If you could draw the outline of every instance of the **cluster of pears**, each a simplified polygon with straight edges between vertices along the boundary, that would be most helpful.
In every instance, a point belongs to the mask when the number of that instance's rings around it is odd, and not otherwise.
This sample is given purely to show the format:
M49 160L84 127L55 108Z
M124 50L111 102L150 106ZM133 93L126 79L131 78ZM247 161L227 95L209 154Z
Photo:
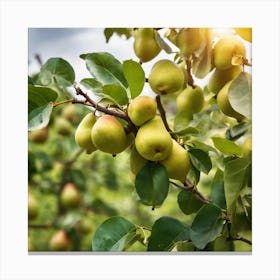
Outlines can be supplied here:
M157 115L157 104L154 98L146 96L138 96L129 104L128 111L128 115L133 123L139 128L135 137L135 144L131 146L130 163L131 172L135 175L141 170L148 161L160 162L166 169L170 178L184 182L190 167L190 161L188 153L179 143L172 139L169 133L166 129L160 116Z
M89 154L97 150L98 150L115 155L123 151L128 147L129 143L129 137L125 130L123 126L117 118L111 115L105 114L98 118L91 112L86 115L82 120L78 126L75 133L75 140L77 144Z

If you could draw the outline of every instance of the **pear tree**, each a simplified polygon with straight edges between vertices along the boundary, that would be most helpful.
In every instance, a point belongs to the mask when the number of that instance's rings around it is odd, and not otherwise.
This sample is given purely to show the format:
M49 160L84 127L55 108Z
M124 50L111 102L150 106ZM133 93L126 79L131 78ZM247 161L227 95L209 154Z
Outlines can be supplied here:
M132 219L112 214L108 219L102 221L92 233L91 218L82 215L71 220L71 228L82 234L93 233L90 244L92 251L128 251L138 242L148 251L242 251L241 242L247 251L251 251L252 223L251 219L252 197L251 72L250 50L252 39L250 28L231 28L227 34L218 33L214 28L136 28L104 28L104 34L108 45L112 36L124 36L137 58L121 61L111 53L102 51L86 53L79 55L92 78L77 80L72 65L62 58L50 58L42 65L38 74L28 78L28 119L29 141L39 144L49 141L48 127L52 126L62 138L73 137L78 154L65 164L57 165L57 170L64 169L58 193L58 210L56 215L61 215L59 221L50 225L56 228L48 243L49 250L56 251L70 250L71 230L59 226L65 222L64 214L80 207L84 204L79 188L71 181L70 166L74 161L79 162L80 153L91 159L97 153L110 155L116 162L121 154L126 154L133 192L129 198L136 205L140 204L151 210L152 222L140 225ZM177 209L181 216L157 216L158 209L164 209L172 193L176 192L177 200L172 207ZM29 192L28 215L30 220L36 220L40 205ZM77 107L88 108L81 121L74 115ZM55 114L60 108L68 108L60 115ZM145 66L146 62L152 65L149 71ZM28 154L31 163L33 157L31 150ZM167 58L162 59L159 54L164 52ZM30 172L36 173L30 164Z

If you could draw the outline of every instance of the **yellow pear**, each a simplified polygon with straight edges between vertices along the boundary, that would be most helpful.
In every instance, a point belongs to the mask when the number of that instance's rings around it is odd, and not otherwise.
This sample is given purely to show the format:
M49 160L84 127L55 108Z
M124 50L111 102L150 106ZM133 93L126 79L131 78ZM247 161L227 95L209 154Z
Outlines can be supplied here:
M184 57L188 57L194 52L198 49L199 49L202 43L203 39L203 35L200 28L184 28L179 31L179 32L176 37L176 44L180 50L180 52Z
M246 56L246 50L244 45L242 41L238 38L234 36L230 35L231 36L227 36L223 37L215 44L213 52L214 58L214 64L217 69L224 70L229 68L232 67L232 58L237 55L244 57Z
M234 29L239 36L245 40L252 43L252 28L234 28Z
M29 132L30 138L31 141L35 143L43 143L47 140L48 136L48 128L46 127L32 131Z
M242 147L243 155L246 157L251 157L252 155L252 136L248 136L244 141Z
M240 66L233 66L225 70L220 70L216 68L210 79L208 84L208 88L210 91L211 92L217 94L226 83L234 79L235 78L241 73L242 69Z
M60 200L62 205L67 208L74 208L79 206L81 202L81 196L79 191L75 185L73 183L69 182L65 184L60 195Z
M171 153L170 154L167 158L162 161L159 162L163 165L164 165L168 173L169 177L170 178L181 181L181 182L185 182L185 180L190 168L190 159L187 151L173 139L172 140L173 144Z
M39 206L37 201L34 196L30 193L28 193L28 219L32 220L37 218L39 210Z
M205 100L204 99L204 94L202 89L198 86L193 87L189 86L180 93L177 98L176 101L179 112L184 112L197 113L201 111L204 105Z
M134 37L135 40L133 45L135 54L139 58L141 62L147 62L151 60L155 57L160 53L161 49L155 38L155 32L153 28L140 28L137 30L135 30Z
M69 247L70 243L66 232L63 230L57 230L52 236L49 242L49 249L52 251L66 251Z
M172 139L170 135L165 128L161 118L157 115L156 117L142 125L139 129L136 136L135 141L136 148L139 154L144 158L148 160L155 161L159 161L164 159L168 157L171 152L172 148Z
M136 126L140 126L147 121L155 117L157 108L157 104L154 98L152 98L148 96L139 96L132 100L128 107L128 115L131 120Z
M149 84L153 91L157 94L162 94L162 95L174 93L183 88L185 80L185 75L181 68L175 63L171 60L163 59L155 63L151 70L148 80Z
M127 148L128 144L128 138L124 129L120 122L113 116L105 114L98 119L92 128L91 135L92 141L95 146L101 151L115 155L123 151Z
M221 111L226 115L230 117L232 117L240 121L245 118L244 117L244 116L234 110L231 105L228 98L228 91L232 81L227 82L225 85L219 92L217 96L217 103Z
M135 147L134 146L131 150L130 157L130 169L133 174L137 174L144 166L147 162L147 159L144 158L140 155Z
M75 133L75 140L77 144L89 154L98 149L96 147L93 143L91 137L91 132L92 128L96 121L96 116L91 112L92 113L88 113L82 120L78 126Z
M70 122L70 123L75 124L79 121L79 115L77 109L77 105L71 104L67 104L63 109L61 115Z

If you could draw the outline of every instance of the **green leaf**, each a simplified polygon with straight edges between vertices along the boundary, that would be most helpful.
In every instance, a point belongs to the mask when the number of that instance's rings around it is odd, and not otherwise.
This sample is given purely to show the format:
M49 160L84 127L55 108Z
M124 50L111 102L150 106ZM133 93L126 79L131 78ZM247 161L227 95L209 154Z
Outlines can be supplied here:
M167 54L171 54L172 52L172 50L170 46L165 42L157 31L155 31L155 37L156 41L162 50L163 49Z
M223 209L226 209L226 204L224 188L224 182L220 181L216 182L215 182L212 187L212 191L210 197L210 199L214 205Z
M111 217L101 224L97 229L94 235L92 242L92 251L123 251L126 247L129 242L135 237L136 232L136 228L134 224L127 220L121 217Z
M192 148L188 150L189 155L192 163L197 169L206 174L210 173L209 172L212 168L212 163L208 153L200 149Z
M193 146L193 147L190 148L197 148L206 152L213 152L217 153L216 149L215 149L211 146L201 142L197 140L191 140L191 142Z
M70 86L74 83L75 79L75 73L71 65L65 60L61 58L51 58L47 60L47 61L41 68L38 79L42 85L46 86L54 84L58 84L66 87Z
M96 80L92 78L86 78L82 80L81 79L80 84L81 84L85 87L90 90L94 93L98 93L102 92L102 87L103 85L99 82Z
M195 185L197 185L200 179L200 171L191 163L190 169L187 175L187 178Z
M34 85L34 83L33 79L29 76L28 77L28 86L29 84Z
M187 112L181 112L177 114L174 119L174 133L177 133L189 127L189 124L192 119L193 119L193 115L191 113Z
M192 68L193 73L196 78L203 79L212 69L213 68L212 63L212 42L208 42L202 52L197 56L195 56L193 61Z
M224 188L227 207L227 210L230 217L235 215L236 206L237 200L239 196L241 190L244 185L244 181L247 169L250 165L250 161L246 158L239 158L237 159L231 160L226 163L224 173Z
M35 86L31 84L29 84L28 87L28 113L38 108L39 107L44 106L51 102L53 102L57 99L58 95L55 91L47 87Z
M149 206L156 207L160 206L166 198L168 194L169 186L169 179L168 174L164 166L156 162L147 162L145 166L141 169L139 173L136 175L135 184L136 191L142 203Z
M136 97L142 92L145 82L145 73L140 64L132 60L125 60L123 64L123 69L125 77L127 80L129 86L130 92L131 97L132 99Z
M49 103L45 105L37 108L29 113L28 116L28 130L31 131L39 129L44 127L48 125L53 106L51 103Z
M173 218L169 217L161 217L153 224L151 235L149 239L148 246L148 251L171 251L176 244L176 242L185 241L189 240L189 226L184 224L177 220Z
M220 234L222 230L223 226L223 222L221 209L211 204L207 204L202 207L197 214L191 226L190 233L190 237L192 241L197 248L202 249L210 242L216 239Z
M106 43L108 43L113 34L115 33L121 37L121 36L125 36L127 40L128 39L132 36L132 33L133 29L131 28L105 28L104 30L104 34L106 39Z
M184 190L183 190L178 194L177 201L179 206L183 213L187 215L191 214L198 211L202 206L204 204L199 200L198 200L192 192Z
M104 85L102 88L102 95L114 101L118 104L120 105L124 105L128 103L128 99L126 90L121 86L120 85L112 84L110 85ZM99 93L98 95L100 96Z
M252 102L251 85L251 78L249 74L247 73L241 72L238 77L234 79L229 88L228 93L229 102L234 110L243 115L249 119L251 119L251 106Z
M212 137L212 141L213 141L215 147L220 151L225 154L230 156L233 155L241 156L242 154L242 148L232 141L225 138L219 137Z
M250 125L248 122L242 122L234 126L226 131L226 135L227 139L235 141L236 140L242 136L246 133Z
M126 79L124 75L122 65L114 56L109 53L105 52L100 52L96 53L90 53L84 56L80 56L85 59L86 64L87 68L93 77L98 81L104 85L111 84L121 85L127 88L128 86Z

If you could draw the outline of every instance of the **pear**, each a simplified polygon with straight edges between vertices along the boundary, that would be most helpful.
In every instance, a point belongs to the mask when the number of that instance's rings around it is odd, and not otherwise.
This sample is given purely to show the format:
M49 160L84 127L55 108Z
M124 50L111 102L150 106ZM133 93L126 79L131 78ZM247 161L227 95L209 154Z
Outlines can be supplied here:
M92 128L96 121L96 118L94 114L92 113L88 113L82 120L78 126L75 133L75 140L77 144L89 154L97 150L96 146L93 143L91 137L91 132Z
M244 117L244 116L234 110L231 105L228 98L228 91L232 81L227 82L225 85L219 92L217 96L217 103L221 111L226 115L230 117L232 117L240 121L245 118Z
M37 201L34 196L30 193L28 193L28 219L32 220L37 218L39 210L38 202Z
M204 99L204 94L202 90L198 85L193 88L189 86L180 93L177 98L176 101L179 112L184 112L197 113L201 111L204 105L205 100Z
M60 200L62 205L67 208L74 208L79 206L81 202L81 196L79 191L75 185L73 183L69 182L65 184L61 192L60 196Z
M252 28L234 28L234 29L239 36L245 40L251 43L252 43Z
M79 221L78 222L75 227L77 231L78 232L82 234L87 234L91 232L92 232L93 228L93 224L91 219L89 217L85 217L83 218Z
M144 166L147 162L147 159L143 158L138 152L135 146L131 149L130 158L130 169L133 174L137 174Z
M202 43L203 39L203 35L200 28L182 28L179 32L176 37L176 44L180 50L180 52L183 56L187 58L197 50L199 49Z
M251 157L252 155L252 136L248 136L244 141L242 146L243 156L247 157Z
M65 231L63 230L57 230L52 236L49 242L49 249L52 251L66 251L69 247L70 243L67 235Z
M232 58L237 55L244 57L246 56L246 50L244 45L242 41L238 38L234 36L230 35L231 36L226 36L221 38L215 45L214 47L213 54L214 65L215 65L217 69L224 70L229 68L232 67Z
M47 140L48 136L48 128L46 127L32 131L29 132L30 138L31 141L35 143L43 143Z
M170 154L167 158L159 162L163 165L164 165L168 173L169 177L170 178L181 181L181 182L185 182L185 180L190 168L190 159L187 151L173 139L172 140L173 144L171 153Z
M136 126L140 126L147 121L155 117L157 108L157 104L154 98L152 98L148 96L139 96L132 100L128 107L128 115L131 120Z
M155 63L151 70L148 80L150 86L153 91L157 94L162 94L162 95L174 93L178 91L184 87L185 77L185 75L181 68L175 63L171 60L163 59Z
M61 114L62 116L63 117L71 123L74 124L78 123L79 119L79 115L77 110L77 106L73 104L67 104L63 109Z
M155 57L160 53L161 49L155 38L155 32L153 28L140 28L137 30L135 30L134 37L135 40L133 45L135 54L139 58L141 62L147 62L151 60Z
M94 125L91 132L91 137L94 145L100 150L107 153L110 153L114 155L119 153L123 151L127 148L128 144L128 138L124 129L120 122L113 116L105 114L98 119Z
M154 161L158 161L163 160L168 157L171 152L172 148L172 139L170 135L165 128L161 118L157 115L156 117L142 125L139 129L136 136L135 141L135 145L138 152L142 157L148 160Z
M67 136L71 133L72 129L71 123L63 117L62 116L58 116L55 120L54 126L58 134L62 135L63 136Z
M234 79L235 78L241 73L242 69L240 66L233 66L225 70L220 70L216 68L210 79L208 84L208 88L210 91L211 92L217 94L226 83Z

